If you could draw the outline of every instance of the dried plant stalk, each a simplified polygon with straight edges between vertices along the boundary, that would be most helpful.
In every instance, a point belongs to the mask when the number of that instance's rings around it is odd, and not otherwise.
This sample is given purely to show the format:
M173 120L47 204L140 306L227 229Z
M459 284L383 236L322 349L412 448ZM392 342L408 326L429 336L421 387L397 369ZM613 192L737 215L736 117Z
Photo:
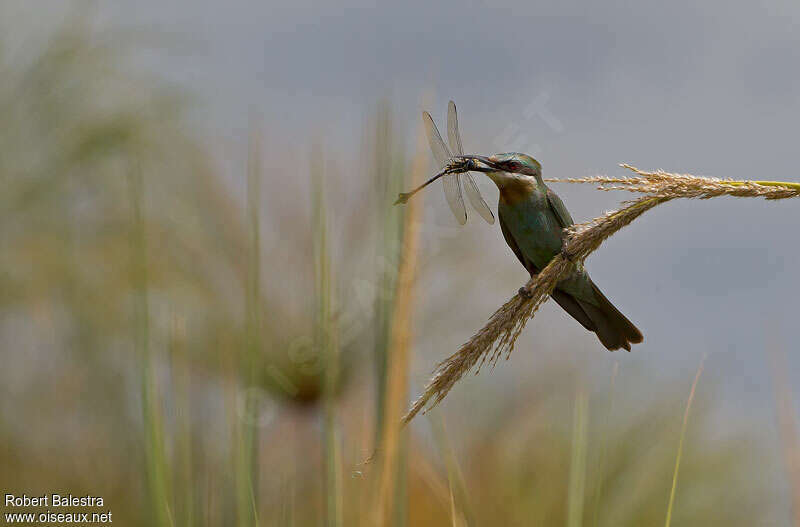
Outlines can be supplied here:
M567 237L561 254L554 257L546 267L525 285L530 298L524 298L518 294L508 301L491 316L487 324L468 340L460 349L437 366L423 392L413 403L402 420L406 424L417 414L438 404L462 376L476 366L480 367L487 359L494 364L503 353L508 357L513 350L516 341L527 322L547 299L559 281L569 274L575 265L582 265L583 260L609 237L648 210L662 203L677 198L693 198L706 199L722 195L741 197L763 197L767 199L782 199L800 196L800 183L767 181L737 181L670 173L662 171L646 172L625 164L621 166L634 172L637 176L624 178L612 178L604 176L563 180L548 180L584 183L599 183L602 190L624 190L646 194L618 210L609 212L588 222L574 225L567 230Z
M408 372L412 334L414 287L417 270L417 257L420 241L420 218L422 214L422 199L417 199L408 204L404 218L401 252L398 270L393 311L387 353L387 376L385 390L382 427L379 446L382 461L373 520L375 525L391 525L398 506L405 507L402 503L396 503L397 497L398 473L402 467L402 426L397 423L408 401ZM425 172L427 165L427 157L421 154L426 150L424 135L421 130L418 136L417 153L411 171L412 185L418 184Z
M619 190L673 198L690 198L707 199L723 195L739 197L763 197L770 200L797 197L800 193L800 183L773 181L743 181L665 172L661 170L653 172L646 172L627 164L619 165L633 172L637 176L625 177L595 176L584 178L562 179L547 179L553 181L579 183L599 183L598 189L606 191Z

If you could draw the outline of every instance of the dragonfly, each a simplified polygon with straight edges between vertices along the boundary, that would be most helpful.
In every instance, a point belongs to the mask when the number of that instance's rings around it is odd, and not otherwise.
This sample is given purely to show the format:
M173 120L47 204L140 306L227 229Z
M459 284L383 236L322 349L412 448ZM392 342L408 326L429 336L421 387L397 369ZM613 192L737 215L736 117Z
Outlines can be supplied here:
M451 100L448 105L447 126L447 131L450 148L444 142L429 112L423 112L423 120L430 147L434 157L440 168L451 172L441 176L444 192L448 205L460 225L466 224L467 214L462 193L466 194L472 206L487 223L493 224L495 220L493 213L482 196L470 172L457 171L453 169L454 165L458 165L458 159L465 158L459 129L457 111L455 103Z

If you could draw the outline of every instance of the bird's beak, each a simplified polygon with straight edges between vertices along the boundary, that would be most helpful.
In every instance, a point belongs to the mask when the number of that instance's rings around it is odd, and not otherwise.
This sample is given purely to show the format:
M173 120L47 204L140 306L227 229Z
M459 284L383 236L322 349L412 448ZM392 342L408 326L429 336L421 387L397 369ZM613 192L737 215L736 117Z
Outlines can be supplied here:
M498 164L488 157L475 155L466 155L457 157L461 158L470 162L470 170L482 172L491 172L499 169Z

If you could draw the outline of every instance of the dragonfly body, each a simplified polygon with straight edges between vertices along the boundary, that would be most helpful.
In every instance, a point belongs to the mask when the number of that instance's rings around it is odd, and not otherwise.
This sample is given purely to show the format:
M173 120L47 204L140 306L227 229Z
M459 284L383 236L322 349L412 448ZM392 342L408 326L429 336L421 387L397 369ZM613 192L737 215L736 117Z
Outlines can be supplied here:
M432 152L443 171L410 193L401 195L399 202L405 202L411 195L436 179L442 178L448 203L460 224L466 223L466 211L462 195L462 183L472 205L488 223L494 223L494 217L479 192L468 170L485 173L499 189L498 214L503 235L508 245L532 277L546 266L562 250L564 229L575 223L562 201L542 180L540 163L528 155L517 153L498 154L488 157L463 155L455 106L451 100L448 112L448 135L450 149L446 146L428 113L422 115ZM623 348L629 350L632 343L643 342L642 334L603 294L592 281L582 263L577 263L572 273L560 281L551 295L558 304L588 330L594 332L605 347L610 350Z

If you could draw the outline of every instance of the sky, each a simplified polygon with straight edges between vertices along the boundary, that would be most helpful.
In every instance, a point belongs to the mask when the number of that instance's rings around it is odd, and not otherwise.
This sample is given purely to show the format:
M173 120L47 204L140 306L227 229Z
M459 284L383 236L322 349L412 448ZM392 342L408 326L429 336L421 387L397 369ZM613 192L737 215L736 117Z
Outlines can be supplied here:
M98 5L100 19L110 26L155 29L178 43L167 50L157 46L141 52L140 62L196 95L193 117L209 143L227 145L245 142L250 114L258 113L279 141L306 149L310 137L321 135L333 151L358 153L365 120L380 98L389 97L412 145L421 110L428 109L442 124L448 99L457 101L466 150L484 154L512 150L530 152L541 162L545 177L578 177L596 174L623 174L618 164L720 177L797 180L796 144L800 102L800 5L796 2L511 2L389 2L283 2L176 0L169 2L143 0ZM800 210L796 203L722 198L704 202L675 202L657 208L614 237L587 261L595 282L645 332L645 343L637 356L619 358L657 375L676 375L689 383L702 354L708 354L706 369L740 405L758 411L773 398L765 347L786 351L790 381L800 387L800 357L793 339L798 308L800 245L796 244ZM460 232L476 248L469 264L480 278L468 285L481 308L461 316L466 328L475 328L525 280L525 274L503 243L498 226L487 226L474 216ZM578 222L596 216L633 196L553 183ZM453 246L454 223L439 192L427 197L428 240L443 250ZM550 323L591 343L593 338L549 306L526 331L547 331ZM444 342L423 345L419 384L431 365L469 336L457 333ZM448 295L433 279L424 285L428 295ZM484 180L480 183L489 203L496 203L496 190ZM47 10L18 7L34 18ZM426 297L424 306L442 305Z
M514 2L507 4L476 2L329 3L325 2L179 1L168 3L144 0L103 7L102 14L113 24L158 28L191 44L173 55L155 50L146 59L175 81L192 89L202 102L198 117L211 135L230 140L244 133L249 113L257 110L268 125L285 131L284 139L302 145L312 129L341 151L358 148L365 118L380 98L389 96L411 139L422 108L443 121L448 98L458 101L465 147L483 153L518 149L536 155L547 177L568 177L622 173L619 163L720 177L796 180L796 142L800 103L800 5L795 2L754 3L708 2ZM702 203L674 202L654 211L614 238L588 261L596 280L645 331L647 345L660 360L695 365L702 353L711 354L709 369L718 371L735 389L772 396L763 350L767 341L789 353L792 378L800 387L800 359L792 338L798 305L800 248L795 242L800 211L796 204L725 198ZM479 271L490 275L502 257L505 283L525 278L503 244L498 230L477 222L470 221L464 229L490 245L492 257L477 254ZM554 184L578 220L590 219L630 196ZM439 223L450 226L442 195L432 194L427 203ZM490 183L480 183L491 203L497 198ZM508 290L499 290L493 300L508 297Z

